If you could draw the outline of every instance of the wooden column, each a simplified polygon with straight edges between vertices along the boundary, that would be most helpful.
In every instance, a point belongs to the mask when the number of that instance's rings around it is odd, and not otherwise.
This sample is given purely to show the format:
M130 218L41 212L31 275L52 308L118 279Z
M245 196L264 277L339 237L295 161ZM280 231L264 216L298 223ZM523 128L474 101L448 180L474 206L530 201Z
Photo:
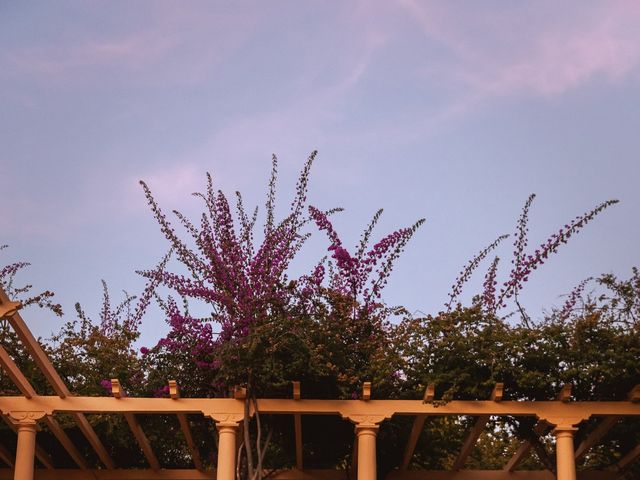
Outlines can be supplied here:
M557 473L557 480L576 480L576 473L573 434L578 429L570 425L559 425L552 431L556 438L556 451Z
M21 422L18 426L18 431L17 448L15 465L14 480L33 480L34 476L35 449L36 429L36 422Z
M237 440L239 426L239 422L244 419L244 414L234 413L219 413L221 412L210 413L202 412L207 416L211 417L215 423L219 434L218 443L217 480L235 480L236 476Z
M34 469L36 445L36 435L37 421L41 419L45 416L45 412L41 411L34 412L32 411L17 411L19 412L10 411L9 416L13 424L17 426L17 444L14 476L14 480L33 480L34 476Z
M356 431L358 447L357 458L357 480L375 480L377 475L376 454L376 440L378 429L378 425L365 423L356 425Z
M236 447L236 440L238 429L238 423L234 422L216 422L219 435L217 474L217 480L234 480L236 476L236 458L237 454Z

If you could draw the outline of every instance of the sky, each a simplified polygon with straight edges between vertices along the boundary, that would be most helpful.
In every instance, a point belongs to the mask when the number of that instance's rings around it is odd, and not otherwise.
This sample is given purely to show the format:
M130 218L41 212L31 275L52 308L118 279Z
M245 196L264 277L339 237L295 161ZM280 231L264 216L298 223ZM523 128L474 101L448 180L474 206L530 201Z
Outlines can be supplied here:
M611 271L625 278L640 261L640 202L638 153L640 145L640 3L636 1L431 1L131 2L22 2L3 0L0 4L0 243L11 247L1 252L0 264L26 259L33 265L18 277L38 290L53 290L66 311L64 320L31 308L22 315L37 335L46 336L74 317L73 304L79 301L90 315L98 316L103 278L117 299L119 291L140 292L145 282L134 271L154 266L169 248L148 208L138 181L144 178L163 208L197 216L202 207L190 193L204 190L206 171L213 173L215 185L229 194L240 189L247 203L263 205L273 152L280 158L279 201L283 213L291 199L299 170L312 149L320 151L311 176L310 203L321 208L345 207L334 223L347 243L354 244L376 209L385 208L379 235L427 218L399 261L384 296L389 303L405 305L410 311L434 313L442 309L458 271L472 256L502 233L511 233L528 194L538 194L531 212L530 235L532 248L571 219L609 198L622 201L602 214L533 276L523 292L523 301L533 318L557 304L584 278ZM317 233L294 268L306 272L326 252L324 238ZM162 317L152 310L143 323L141 344L151 344L167 330ZM479 269L466 290L466 299L480 290L486 264ZM507 264L512 248L509 240L497 251Z

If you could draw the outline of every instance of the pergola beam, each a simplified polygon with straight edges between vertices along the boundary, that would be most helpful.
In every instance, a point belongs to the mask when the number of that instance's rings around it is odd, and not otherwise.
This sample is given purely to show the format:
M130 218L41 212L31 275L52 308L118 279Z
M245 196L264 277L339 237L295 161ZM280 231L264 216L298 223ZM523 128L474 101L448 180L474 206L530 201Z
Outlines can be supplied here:
M577 401L566 404L556 401L505 401L501 402L452 400L444 405L425 404L420 400L327 400L305 399L301 400L285 399L257 399L258 411L267 414L338 415L344 418L358 415L390 417L394 415L414 415L442 416L455 415L530 416L544 419L570 417L588 418L592 416L640 416L640 404L627 401ZM182 398L177 401L169 398L142 398L130 397L119 399L108 397L74 396L62 399L56 396L38 396L28 399L22 396L2 396L0 400L0 408L3 412L39 410L49 412L82 412L88 414L121 413L125 412L159 414L191 413L208 415L215 412L223 412L231 414L243 414L243 402L230 398Z
M478 417L471 431L465 440L458 455L452 467L453 470L460 470L464 465L474 446L482 432L485 428L490 418L490 415L483 415Z
M618 471L623 471L627 469L633 463L640 458L640 444L639 444L624 456L616 465Z
M455 470L459 470L463 467L475 444L485 428L490 419L490 415L480 415L477 419L471 431L465 440L458 456L454 462L452 469ZM491 395L491 401L497 402L501 402L503 397L504 383L498 383L494 388Z
M195 468L200 471L204 470L199 450L198 449L193 438L187 415L183 413L178 413L177 416L185 441L190 451ZM170 397L175 400L180 398L179 386L175 380L169 380L169 385Z
M37 393L2 345L0 345L0 364L13 383L26 398L32 398L33 396L37 396Z
M611 416L609 417L605 417L597 427L580 443L575 452L575 459L577 460L583 457L588 451L590 449L598 443L615 424L622 418L618 416Z
M29 329L17 310L13 314L5 317L13 328L18 337L24 346L28 349L39 368L58 396L64 398L70 395L70 392L48 358L46 354L37 341ZM0 289L0 304L6 304L12 303L1 286Z
M503 470L506 471L511 472L524 460L531 450L532 446L531 442L527 440L523 442L515 453L510 459L505 466ZM544 434L550 430L550 426L544 421L539 421L533 429L534 434L539 436Z
M13 455L4 446L0 444L0 460L1 460L12 469L14 466Z
M610 416L604 418L600 424L585 438L577 448L575 454L575 459L578 460L583 456L604 437L607 433L621 418L620 416ZM640 385L635 385L628 393L627 398L630 402L635 403L640 402Z
M35 456L43 465L46 469L51 470L55 470L52 460L50 456L43 448L36 444L35 451Z
M401 470L406 470L410 463L418 441L423 429L426 419L426 415L417 415L413 423L412 428L405 449L401 466ZM435 395L435 384L429 384L425 390L423 397L423 402L426 403L433 402Z
M532 447L531 442L527 440L522 443L518 449L505 466L503 470L509 472L513 472L520 463L529 453ZM566 384L561 389L557 397L557 400L563 403L568 403L570 399L572 391L572 384ZM545 434L552 428L545 422L542 420L537 423L533 430L534 434L538 436Z
M62 477L66 480L208 480L215 478L216 472L212 471L201 472L195 469L166 469L155 471L149 469L113 470L96 470L82 471L75 469L63 469L53 471L35 470L34 480L58 480ZM522 471L507 473L501 470L463 470L459 472L449 471L406 471L394 470L386 477L390 480L458 480L462 479L487 480L552 480L554 476L547 471ZM283 470L269 473L270 478L277 480L345 480L345 472L338 470L309 470L302 472L298 470ZM620 475L616 471L584 471L580 473L580 480L615 480ZM13 471L9 469L0 469L0 480L13 480Z
M134 413L124 413L124 416L132 432L144 455L151 468L158 471L161 467L152 449L149 441L136 418Z
M89 467L83 457L61 426L59 424L56 419L51 416L46 416L43 420L44 422L52 433L62 445L72 459L80 469L86 469Z
M130 428L130 429L150 466L155 471L160 470L161 466L154 452L148 439L136 418L134 413L128 412L124 412L123 414ZM124 390L122 389L118 379L112 379L111 382L113 396L117 399L124 399L126 396Z
M16 309L12 314L5 316L20 340L30 353L36 364L58 396L63 399L71 396L71 393L62 379L55 369L44 351L29 329ZM116 467L106 449L89 423L83 414L75 412L73 416L79 428L95 451L98 457L108 470ZM7 305L15 303L10 301L3 288L0 286L0 305Z
M37 393L28 380L20 370L13 360L2 346L0 346L0 363L11 379L25 397L30 398L37 396ZM79 468L83 469L87 469L88 467L84 459L64 430L60 426L53 416L45 416L44 422L52 433L62 445L69 455Z

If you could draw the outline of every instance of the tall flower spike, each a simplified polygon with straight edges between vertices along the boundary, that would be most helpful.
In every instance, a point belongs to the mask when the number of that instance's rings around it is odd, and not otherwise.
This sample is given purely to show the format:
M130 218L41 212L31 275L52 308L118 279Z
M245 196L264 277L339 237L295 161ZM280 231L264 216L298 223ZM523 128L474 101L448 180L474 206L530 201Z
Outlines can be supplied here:
M517 267L515 262L508 279L503 285L500 292L500 296L497 302L497 309L505 305L505 301L518 293L522 286L529 278L530 274L544 263L550 255L556 253L562 244L566 244L571 237L576 234L600 213L614 204L618 203L618 200L609 200L604 202L584 214L575 218L574 220L560 228L557 233L553 234L532 253L524 255L524 258Z
M462 291L463 286L471 277L476 268L477 268L485 257L492 251L504 240L510 236L506 234L500 236L471 259L460 273L453 285L452 284L452 289L449 295L449 300L446 305L447 311L451 311L455 301L457 300Z
M499 257L496 256L492 262L485 276L483 287L482 301L484 308L487 312L492 312L495 310L496 302L497 269L499 261Z
M569 295L563 307L560 311L558 315L558 319L563 322L569 319L571 314L582 294L586 286L594 277L588 277L579 283L572 291Z

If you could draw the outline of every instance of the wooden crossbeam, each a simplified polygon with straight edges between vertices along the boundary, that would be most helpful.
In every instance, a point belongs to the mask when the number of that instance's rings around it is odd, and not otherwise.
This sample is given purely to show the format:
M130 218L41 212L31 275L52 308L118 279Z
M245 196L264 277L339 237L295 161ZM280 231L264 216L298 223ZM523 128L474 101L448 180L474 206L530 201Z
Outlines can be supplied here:
M37 393L30 383L3 347L0 345L0 363L11 379L21 392L27 398L31 398L37 395ZM65 449L72 459L80 469L87 469L88 467L83 457L66 433L52 416L45 416L44 422L52 433Z
M395 415L420 415L437 416L464 415L476 417L481 415L537 417L542 418L577 418L584 419L594 416L640 416L640 404L624 401L578 401L565 404L555 401L475 401L453 400L443 404L433 405L425 404L420 400L372 400L365 402L358 400L330 400L310 399L296 400L283 398L275 399L262 398L257 400L258 411L271 415L290 415L294 413L305 415L338 415L345 419L357 416L379 416L390 418ZM120 413L124 412L158 414L190 413L208 415L212 412L222 412L243 415L243 403L231 398L182 398L177 402L169 398L153 398L131 397L120 399L110 397L76 396L63 399L56 396L38 396L28 400L22 396L0 396L0 411L16 410L27 411L35 409L62 413L81 412L88 414Z
M49 359L44 351L29 329L17 310L12 315L5 317L12 327L20 340L30 353L36 364L56 393L61 398L72 396L66 385L51 363ZM72 415L78 426L98 456L101 462L109 469L116 468L109 454L83 413L73 413ZM1 286L0 289L0 305L6 305L12 303Z
M512 472L526 457L530 453L532 446L531 442L527 440L523 442L515 453L510 459L505 466L503 470L505 471ZM545 421L539 421L536 425L532 431L538 436L545 434L551 428Z
M614 425L622 418L618 416L611 416L609 417L605 417L599 425L579 444L575 452L575 459L577 460L583 457L588 451L590 449L599 442Z
M475 444L489 421L490 417L489 415L482 415L477 418L471 431L466 438L456 459L452 467L453 470L459 470L463 467Z
M88 466L85 460L66 433L56 420L56 419L51 416L46 416L43 421L49 429L65 449L74 462L77 464L80 469L86 470Z
M134 413L128 412L123 413L123 414L137 442L150 466L154 470L160 470L161 466L154 452L148 439L136 418ZM122 388L118 379L111 379L111 383L112 395L118 399L126 397L126 393Z
M460 452L453 465L452 470L460 470L463 466L474 447L479 437L482 433L490 419L490 415L482 415L477 418L471 431L466 438ZM504 383L497 383L491 394L491 400L497 402L501 402L503 397Z
M64 469L52 471L40 470L36 469L34 476L35 480L58 480L62 478L66 480L210 480L215 477L216 471L201 472L194 469L163 469L159 473L149 469L113 470L92 470L85 472L74 469ZM424 470L406 471L392 470L387 477L390 480L462 480L466 479L481 480L549 480L554 477L547 471L521 471L514 473L505 472L500 470L465 470L461 472ZM303 476L297 469L266 472L272 480L345 480L345 473L340 470L307 470ZM617 471L583 471L578 478L582 480L614 480L620 477ZM0 480L13 480L13 470L0 468Z
M302 426L301 415L297 412L294 416L295 447L296 461L296 468L299 470L303 470L303 455L302 432ZM293 388L293 400L300 400L301 396L301 386L299 381L294 381L292 386Z
M0 460L2 460L5 464L11 468L15 467L14 466L13 455L4 446L0 444Z
M520 446L516 452L506 464L503 470L505 471L512 472L529 453L532 447L531 442L525 441ZM566 384L561 389L556 399L564 403L568 403L570 399L572 391L572 384ZM546 422L541 421L534 427L533 432L539 436L547 433L551 427Z
M190 451L195 468L200 471L204 471L204 468L198 447L197 446L192 435L188 420L186 414L178 413L177 417L180 424L183 435Z
M153 470L159 470L161 467L159 462L152 449L149 441L136 418L134 413L125 413L124 416L129 426L147 461Z
M35 455L37 459L41 462L46 469L51 470L55 470L52 460L50 456L41 446L36 444L35 451Z
M401 470L406 470L409 465L426 420L426 415L417 415L414 420L412 427L405 449L401 466ZM435 384L429 384L425 390L423 397L423 402L431 402L434 400L435 392Z
M204 470L199 450L196 445L193 437L187 416L183 413L178 413L177 416L185 441L190 451L195 468L200 471ZM169 380L169 389L170 397L175 400L180 399L179 386L175 380Z
M37 393L33 388L29 382L10 356L3 346L0 345L0 364L11 380L26 398L31 398L37 395Z
M115 465L104 445L99 438L85 415L79 412L74 412L71 414L80 431L81 431L97 455L101 462L105 465L107 469L111 470L115 469Z
M28 349L34 360L58 396L65 398L71 394L62 379L58 374L51 363L46 354L28 328L17 310L10 316L6 317L23 345ZM3 289L0 286L0 303L5 304L10 303L10 300Z
M623 417L615 415L613 416L605 417L602 421L580 444L577 448L575 454L576 461L582 457L606 435L606 433ZM640 401L640 385L636 385L628 392L627 399L634 404Z
M636 460L640 459L640 444L639 444L624 456L616 465L617 471L623 471L633 464Z

